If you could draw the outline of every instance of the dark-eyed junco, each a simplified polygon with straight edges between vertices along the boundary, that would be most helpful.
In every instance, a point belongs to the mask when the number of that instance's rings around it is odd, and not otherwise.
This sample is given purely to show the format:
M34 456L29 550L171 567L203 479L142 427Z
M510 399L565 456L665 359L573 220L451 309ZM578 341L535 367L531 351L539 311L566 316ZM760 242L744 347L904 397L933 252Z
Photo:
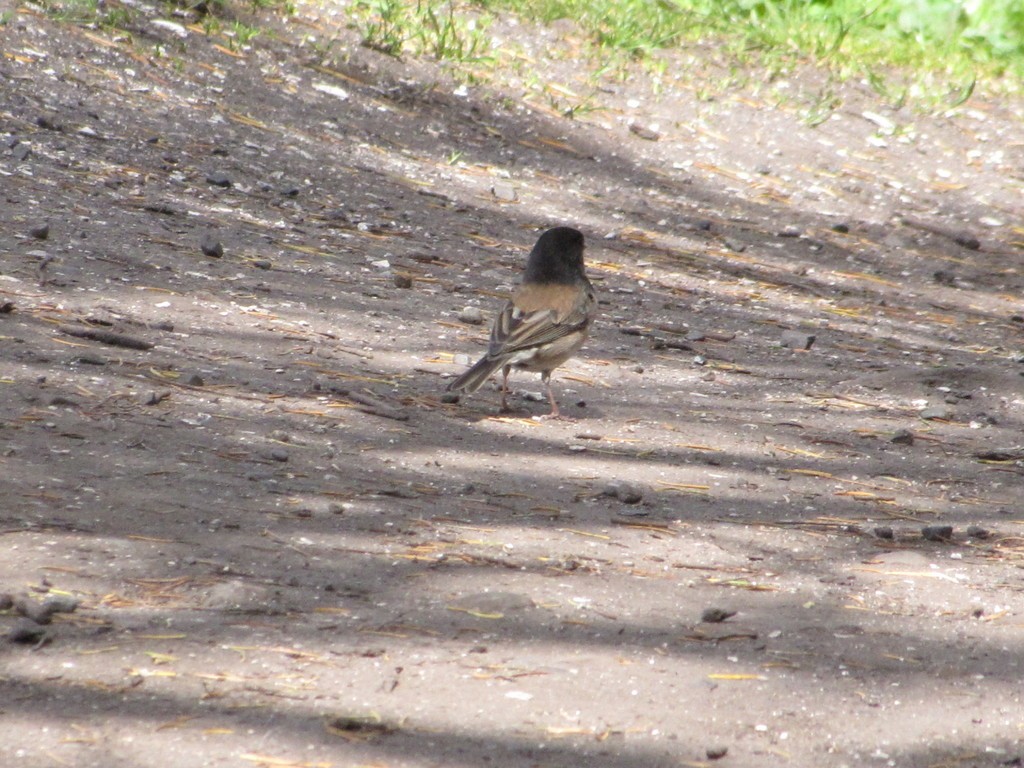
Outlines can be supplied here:
M541 372L552 409L549 417L558 418L559 410L551 388L550 373L576 353L584 343L597 308L595 292L585 273L583 256L585 239L578 230L567 227L556 227L543 233L530 253L522 283L495 319L491 332L488 351L480 360L447 387L449 392L474 393L496 369L502 368L502 410L507 410L508 377L512 368Z

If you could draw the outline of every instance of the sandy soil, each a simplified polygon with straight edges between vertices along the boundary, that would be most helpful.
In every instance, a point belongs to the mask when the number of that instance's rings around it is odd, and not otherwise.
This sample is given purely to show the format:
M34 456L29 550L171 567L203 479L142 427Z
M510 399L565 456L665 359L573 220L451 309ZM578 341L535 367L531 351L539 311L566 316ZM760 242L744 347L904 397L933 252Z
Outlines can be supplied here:
M720 75L707 51L679 52L654 89L650 74L619 81L579 70L572 26L497 28L521 50L488 85L459 85L430 61L397 61L360 47L328 6L277 24L238 52L194 26L180 31L142 16L125 33L62 24L22 8L0 30L0 444L0 594L0 765L25 767L425 766L1014 766L1024 762L1024 351L1021 102L978 98L937 116L886 107L865 85L837 85L844 106L814 129L804 117L822 76L811 71L707 98L705 85ZM584 353L554 376L567 421L546 421L538 376L515 377L517 414L500 416L493 386L458 404L441 403L444 384L483 348L487 321L513 283L539 230L562 223L583 229L603 311ZM600 108L562 116L576 93ZM545 78L524 77L527 55Z

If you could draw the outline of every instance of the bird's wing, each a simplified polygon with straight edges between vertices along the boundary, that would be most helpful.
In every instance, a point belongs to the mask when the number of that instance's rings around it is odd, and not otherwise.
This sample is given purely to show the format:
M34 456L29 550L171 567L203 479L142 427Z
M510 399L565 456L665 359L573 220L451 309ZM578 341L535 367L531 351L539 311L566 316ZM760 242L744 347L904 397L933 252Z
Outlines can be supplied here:
M521 311L512 301L506 305L494 323L489 346L489 356L512 354L553 342L565 336L583 329L591 322L596 304L596 300L592 290L588 289L580 292L570 310L560 317L556 309L540 309L532 311Z

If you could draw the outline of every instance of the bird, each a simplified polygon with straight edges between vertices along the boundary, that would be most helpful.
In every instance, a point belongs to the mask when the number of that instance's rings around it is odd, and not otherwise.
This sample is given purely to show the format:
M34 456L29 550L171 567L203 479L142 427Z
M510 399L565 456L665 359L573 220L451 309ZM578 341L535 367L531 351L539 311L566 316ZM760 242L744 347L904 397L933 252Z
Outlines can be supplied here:
M551 385L551 373L577 353L585 341L597 309L597 298L593 287L586 275L584 260L584 236L579 230L561 225L543 232L530 252L521 284L493 321L487 352L481 359L447 386L448 392L472 394L498 369L502 369L501 410L507 411L508 378L512 368L541 373L551 407L549 418L562 418Z

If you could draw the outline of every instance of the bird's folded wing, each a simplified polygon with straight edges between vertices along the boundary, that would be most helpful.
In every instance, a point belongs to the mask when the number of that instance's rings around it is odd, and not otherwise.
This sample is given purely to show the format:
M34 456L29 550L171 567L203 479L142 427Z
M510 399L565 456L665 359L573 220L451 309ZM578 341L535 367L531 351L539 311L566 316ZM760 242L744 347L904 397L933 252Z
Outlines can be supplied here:
M504 308L492 330L489 348L489 355L514 353L550 343L585 328L591 318L589 302L579 302L568 315L559 320L555 310L540 310L523 314L517 316L511 303Z

